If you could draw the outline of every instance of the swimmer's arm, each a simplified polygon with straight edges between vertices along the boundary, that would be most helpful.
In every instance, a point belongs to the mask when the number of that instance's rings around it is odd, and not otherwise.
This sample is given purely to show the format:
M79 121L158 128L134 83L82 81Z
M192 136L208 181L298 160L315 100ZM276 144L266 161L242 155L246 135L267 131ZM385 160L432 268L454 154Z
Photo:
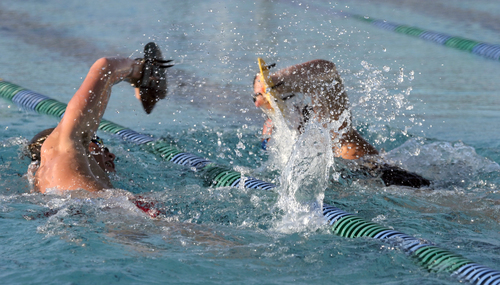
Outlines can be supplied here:
M263 127L262 134L263 139L266 139L271 137L273 129L273 123L271 119L269 117L264 123Z
M122 80L132 72L133 60L128 58L101 58L94 63L80 87L76 92L68 104L65 114L58 127L61 136L74 140L81 141L83 139L90 141L91 136L96 132L108 103L111 92L111 86Z
M266 150L267 148L267 144L271 137L273 129L273 123L271 119L269 117L265 122L263 126L262 134L261 145L262 149Z
M354 159L358 159L366 155L377 155L380 153L369 143L354 129L350 129L350 131L344 133L342 137L339 141L339 145L334 144L333 146L334 156L339 157L350 160ZM333 132L332 133L332 139L337 138L338 134Z

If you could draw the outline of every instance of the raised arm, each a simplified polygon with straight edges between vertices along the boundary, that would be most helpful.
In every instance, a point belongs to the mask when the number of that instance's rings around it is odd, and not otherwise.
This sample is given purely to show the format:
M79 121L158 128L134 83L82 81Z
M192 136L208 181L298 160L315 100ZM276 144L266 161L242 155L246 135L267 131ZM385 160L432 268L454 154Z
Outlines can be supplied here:
M106 108L111 94L111 87L115 84L123 80L131 81L131 76L136 76L140 71L140 67L138 62L128 58L101 58L94 63L90 69L85 79L80 87L69 102L64 116L57 128L59 133L60 138L64 137L79 141L85 146L89 143L91 138L96 132Z

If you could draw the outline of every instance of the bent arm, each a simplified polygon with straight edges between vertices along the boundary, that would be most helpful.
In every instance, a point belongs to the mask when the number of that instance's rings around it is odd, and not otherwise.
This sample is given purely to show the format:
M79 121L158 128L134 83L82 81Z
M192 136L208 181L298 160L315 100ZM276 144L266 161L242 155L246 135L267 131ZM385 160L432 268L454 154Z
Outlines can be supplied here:
M354 159L358 159L366 155L377 155L380 153L369 143L354 129L351 129L341 137L339 141L341 147L334 146L333 149L335 156L350 160ZM334 138L337 136L333 133L332 138Z
M101 58L93 64L82 84L69 102L64 116L60 123L57 127L60 139L64 137L74 141L79 141L85 145L89 142L93 134L96 132L106 108L111 94L111 87L115 84L127 78L132 72L134 64L134 60L127 58Z

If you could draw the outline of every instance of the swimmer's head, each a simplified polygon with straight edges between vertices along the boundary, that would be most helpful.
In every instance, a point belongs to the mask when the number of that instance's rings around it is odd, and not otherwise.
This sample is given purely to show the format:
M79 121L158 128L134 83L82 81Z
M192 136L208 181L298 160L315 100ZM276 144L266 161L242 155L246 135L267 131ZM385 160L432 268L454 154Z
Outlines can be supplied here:
M266 86L260 74L258 74L254 77L253 86L254 92L252 98L253 96L253 100L256 107L262 108L265 110L271 110L273 109L270 102L267 100L266 96L264 96L266 93Z
M32 138L28 144L28 148L30 155L29 155L32 161L39 161L41 160L41 156L40 154L42 145L55 128L50 128L42 131L37 134Z
M273 109L270 102L269 102L264 94L267 92L265 83L262 81L262 77L259 73L254 77L253 84L254 92L252 96L253 101L256 106L256 107L260 107L266 109ZM294 94L285 94L278 97L283 101L285 101L295 96ZM271 89L275 89L280 86L284 84L284 83L285 82L281 81L271 87ZM275 97L275 102L279 101Z
M108 148L104 146L102 139L95 134L90 143L88 147L90 155L92 155L102 170L108 172L115 172L115 163L114 165L115 155L110 152ZM34 136L28 144L29 155L33 163L34 162L41 162L41 148L43 144L55 128L50 128L42 131Z
M262 58L258 58L257 60L260 72L254 77L253 84L253 99L255 106L261 108L265 112L274 112L274 104L270 101L276 98L273 89L274 89L274 85L269 73L269 69L274 67L277 65L274 63L267 66L265 62Z

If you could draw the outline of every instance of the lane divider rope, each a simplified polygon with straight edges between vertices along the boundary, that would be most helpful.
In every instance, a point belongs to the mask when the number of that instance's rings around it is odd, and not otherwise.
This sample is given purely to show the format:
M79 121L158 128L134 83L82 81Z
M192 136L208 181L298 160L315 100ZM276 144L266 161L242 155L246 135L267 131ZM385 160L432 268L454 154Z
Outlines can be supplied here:
M369 237L385 241L398 241L402 249L417 259L420 266L432 272L439 272L446 271L462 280L481 285L500 285L500 272L473 262L461 256L435 246L429 242L423 241L397 231L389 229L372 222L368 222L354 215L324 203L323 208L323 215L331 227L332 233L346 238ZM189 153L185 153L167 143L155 140L152 136L139 133L104 119L102 119L99 129L120 136L125 140L150 146L154 153L171 162L193 168L197 171L204 171L204 178L207 185L218 187L237 187L243 182L246 188L270 190L277 186L251 177L242 177L241 173L224 166L215 165L210 161ZM23 109L53 116L59 118L63 117L66 105L41 94L23 88L11 83L0 80L0 97L4 98L17 104Z
M473 40L461 37L419 28L418 27L395 23L347 12L317 5L311 0L309 4L307 1L283 0L277 0L290 6L294 6L299 9L308 11L313 10L320 16L339 16L359 20L378 28L419 38L452 48L472 53L489 59L498 60L500 59L500 45Z
M479 285L496 285L500 284L500 271L489 268L473 262L467 259L462 256L440 248L431 243L382 226L375 223L366 221L361 218L330 205L324 203L323 208L323 214L331 228L332 233L346 238L368 237L398 244L401 249L416 259L418 264L425 269L431 272L448 272L455 276L460 280L464 280Z
M500 45L496 44L491 44L460 37L423 29L417 27L394 23L363 16L342 12L342 15L348 17L366 22L378 28L403 34L429 41L452 48L472 53L489 59L498 60L500 59Z

